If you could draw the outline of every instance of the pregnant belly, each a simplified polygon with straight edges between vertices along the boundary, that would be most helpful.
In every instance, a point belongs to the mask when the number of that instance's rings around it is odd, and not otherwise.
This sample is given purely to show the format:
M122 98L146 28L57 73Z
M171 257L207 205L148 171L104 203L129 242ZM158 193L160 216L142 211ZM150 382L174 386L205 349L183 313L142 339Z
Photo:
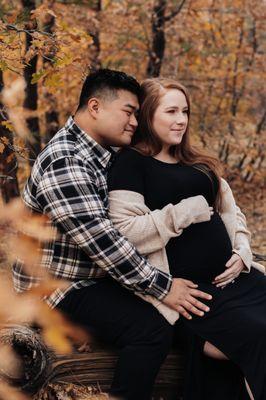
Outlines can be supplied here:
M226 230L225 226L218 213L214 213L210 221L192 225L185 229L179 237L171 239L166 247L170 271L174 277L178 277L192 280L196 282L211 282L216 276L224 271L226 263L232 255L232 248L230 239Z

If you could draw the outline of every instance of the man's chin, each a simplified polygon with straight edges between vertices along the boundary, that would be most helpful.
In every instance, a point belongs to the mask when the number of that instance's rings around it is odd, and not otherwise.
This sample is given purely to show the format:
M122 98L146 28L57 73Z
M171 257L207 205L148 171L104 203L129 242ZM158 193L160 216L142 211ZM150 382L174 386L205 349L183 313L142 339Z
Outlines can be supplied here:
M132 140L132 136L130 135L126 135L128 136L125 136L121 139L120 144L121 147L125 146L130 145Z

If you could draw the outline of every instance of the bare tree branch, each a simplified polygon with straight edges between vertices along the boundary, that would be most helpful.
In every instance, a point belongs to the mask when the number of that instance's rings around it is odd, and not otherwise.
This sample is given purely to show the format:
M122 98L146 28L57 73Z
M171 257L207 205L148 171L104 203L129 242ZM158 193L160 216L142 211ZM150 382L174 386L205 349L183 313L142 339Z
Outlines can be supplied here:
M174 18L174 17L180 13L186 1L187 0L182 0L180 4L177 8L177 9L173 11L168 15L164 17L164 21L167 22Z

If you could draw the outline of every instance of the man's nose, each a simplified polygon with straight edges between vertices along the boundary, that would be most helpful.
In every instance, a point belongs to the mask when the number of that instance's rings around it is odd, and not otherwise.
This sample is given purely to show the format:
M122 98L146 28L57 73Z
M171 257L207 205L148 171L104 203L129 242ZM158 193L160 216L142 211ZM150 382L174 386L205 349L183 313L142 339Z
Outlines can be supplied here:
M130 125L136 127L138 126L138 122L136 116L133 114L132 113L129 121Z

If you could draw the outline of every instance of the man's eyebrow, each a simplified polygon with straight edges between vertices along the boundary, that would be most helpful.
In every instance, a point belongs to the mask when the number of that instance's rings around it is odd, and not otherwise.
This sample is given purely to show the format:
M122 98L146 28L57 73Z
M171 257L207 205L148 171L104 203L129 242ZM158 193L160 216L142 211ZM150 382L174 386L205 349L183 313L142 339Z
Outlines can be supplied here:
M138 111L139 109L139 107L136 107L130 104L125 104L125 107L127 107L133 110L134 111Z

